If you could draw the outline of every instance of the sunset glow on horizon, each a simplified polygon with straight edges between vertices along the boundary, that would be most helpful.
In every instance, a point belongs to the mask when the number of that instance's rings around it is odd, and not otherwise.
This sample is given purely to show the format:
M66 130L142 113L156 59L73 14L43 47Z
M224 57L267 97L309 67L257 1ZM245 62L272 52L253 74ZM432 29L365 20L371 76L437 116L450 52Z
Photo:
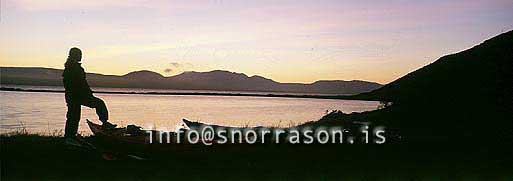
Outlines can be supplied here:
M144 0L112 1L56 1L2 0L0 10L0 66L46 67L62 69L69 47L79 47L84 53L83 65L87 72L120 75L139 70L151 70L166 76L176 75L185 71L201 71L224 70L262 76L281 82L295 82L308 83L320 80L363 80L381 83L387 83L434 61L440 57L469 48L491 37L513 29L513 0L489 0L447 1L436 0L406 1L402 0L384 1L343 1L333 0L311 1L295 0L273 1L269 0L247 1L222 0L200 1L148 1Z

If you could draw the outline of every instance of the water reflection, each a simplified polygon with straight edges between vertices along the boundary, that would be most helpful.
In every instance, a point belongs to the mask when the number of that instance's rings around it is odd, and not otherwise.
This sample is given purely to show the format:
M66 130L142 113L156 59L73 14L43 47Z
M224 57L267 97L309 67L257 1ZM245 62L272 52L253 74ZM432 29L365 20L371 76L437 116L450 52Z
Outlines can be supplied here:
M179 124L182 118L209 123L234 126L286 126L299 124L303 122L317 120L324 114L326 110L337 109L346 112L359 112L377 109L379 102L373 101L332 100L322 99L277 98L269 97L241 97L219 96L191 96L169 95L132 95L110 94L94 94L106 101L111 115L110 120L119 125L136 124L147 128L152 127L173 129ZM14 92L0 91L1 100L0 105L1 131L4 132L23 127L30 132L50 132L63 129L65 121L65 114L66 110L64 98L64 94L60 93ZM95 111L86 107L82 107L82 118L79 130L86 134L90 133L85 123L86 118L97 121Z

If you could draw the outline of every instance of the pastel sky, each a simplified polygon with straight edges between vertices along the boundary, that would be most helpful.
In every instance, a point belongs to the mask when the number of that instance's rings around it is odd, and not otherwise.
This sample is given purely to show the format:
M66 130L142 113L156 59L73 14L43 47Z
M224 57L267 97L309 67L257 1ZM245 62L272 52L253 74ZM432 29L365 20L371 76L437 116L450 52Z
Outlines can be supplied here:
M83 65L88 72L122 75L135 70L151 70L167 76L178 74L184 71L207 71L220 69L267 77L280 82L312 82L318 80L364 80L387 83L429 63L444 55L467 49L491 37L513 29L513 0L420 0L416 1L404 0L371 1L319 0L306 1L300 0L207 0L199 1L193 0L169 1L125 0L94 1L72 0L63 1L53 0L2 0L0 10L0 66L18 66L63 68L68 49L75 46L82 49L84 54Z

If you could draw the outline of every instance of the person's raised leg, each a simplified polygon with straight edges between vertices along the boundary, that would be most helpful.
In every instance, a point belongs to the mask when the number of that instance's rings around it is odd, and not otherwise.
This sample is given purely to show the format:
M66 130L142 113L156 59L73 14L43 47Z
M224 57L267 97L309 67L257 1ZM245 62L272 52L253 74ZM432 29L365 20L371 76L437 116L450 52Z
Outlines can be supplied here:
M88 106L86 107L94 108L99 118L99 119L103 124L105 126L109 128L111 128L117 126L108 122L109 116L107 107L104 101L101 99L93 96L83 101L83 105Z

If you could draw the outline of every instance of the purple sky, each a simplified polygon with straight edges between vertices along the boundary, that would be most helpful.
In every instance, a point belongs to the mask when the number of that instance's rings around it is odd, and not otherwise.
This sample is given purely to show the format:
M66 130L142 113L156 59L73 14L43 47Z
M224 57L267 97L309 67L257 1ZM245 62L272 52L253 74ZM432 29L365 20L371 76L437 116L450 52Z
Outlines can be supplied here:
M167 76L187 71L206 71L220 69L267 77L282 82L310 82L329 79L351 80L356 79L387 83L431 62L443 55L467 49L493 36L513 29L513 0L415 1L398 0L386 1L347 1L341 0L325 1L277 0L239 1L223 0L201 1L146 1L142 0L114 1L89 1L73 0L69 1L43 0L38 1L16 0L2 0L0 16L0 66L37 66L62 68L69 48L77 45L84 53L84 66L88 72L122 75L132 71L145 69L155 71Z

